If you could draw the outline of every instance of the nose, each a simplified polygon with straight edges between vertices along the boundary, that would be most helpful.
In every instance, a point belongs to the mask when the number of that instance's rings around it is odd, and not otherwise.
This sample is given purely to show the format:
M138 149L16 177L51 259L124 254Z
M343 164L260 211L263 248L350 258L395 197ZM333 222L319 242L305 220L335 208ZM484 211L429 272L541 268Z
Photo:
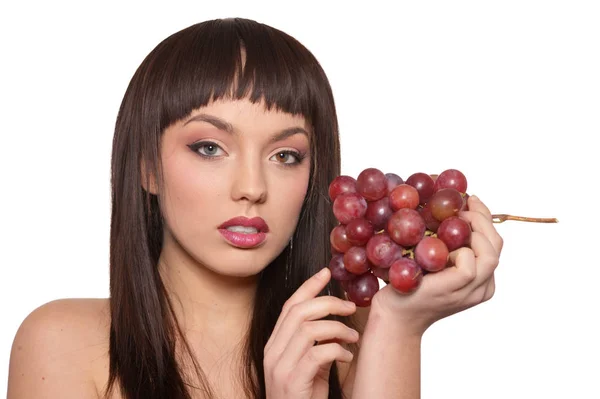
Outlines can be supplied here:
M267 194L267 186L262 167L258 166L258 162L243 162L237 166L234 175L232 190L232 197L234 201L246 200L253 203L262 203L266 200Z

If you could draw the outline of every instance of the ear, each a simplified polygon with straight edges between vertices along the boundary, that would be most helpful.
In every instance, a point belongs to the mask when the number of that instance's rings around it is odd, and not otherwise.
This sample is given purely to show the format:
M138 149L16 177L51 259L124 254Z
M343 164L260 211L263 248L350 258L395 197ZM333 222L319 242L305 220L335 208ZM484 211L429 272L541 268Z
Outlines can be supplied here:
M145 160L143 158L140 165L141 176L140 176L142 184L143 189L149 193L157 196L158 189L157 191L156 179L153 173L149 173L147 169Z

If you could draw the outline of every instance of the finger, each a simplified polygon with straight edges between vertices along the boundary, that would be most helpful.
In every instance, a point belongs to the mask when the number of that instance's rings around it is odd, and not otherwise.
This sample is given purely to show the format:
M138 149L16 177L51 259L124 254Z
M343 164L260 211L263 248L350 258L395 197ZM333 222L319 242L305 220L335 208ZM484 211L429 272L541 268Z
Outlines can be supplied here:
M330 344L317 345L309 349L299 362L296 371L296 375L303 377L297 378L294 381L302 384L306 381L313 381L317 374L322 369L328 369L335 360L346 363L351 363L354 355L349 351L343 348L340 344L334 343L328 343Z
M495 277L493 273L486 285L486 287L483 300L486 301L492 298L495 292Z
M498 255L490 242L481 232L473 231L471 237L471 242L470 246L476 258L477 276L477 281L474 285L478 286L482 284L490 278L499 263Z
M485 283L480 286L476 288L469 294L467 299L464 302L464 307L465 309L487 301L493 296L494 290L495 289L493 274Z
M332 314L346 316L356 312L356 306L353 302L344 300L333 296L322 296L295 304L289 310L285 316L280 316L281 323L279 329L271 335L269 347L264 350L272 350L276 356L283 353L291 338L303 322L307 321L320 319Z
M304 282L285 303L271 335L265 347L265 352L269 346L272 340L276 335L282 322L285 318L290 308L296 304L315 297L323 290L331 278L331 274L328 267L324 267L324 268Z
M435 291L446 292L450 291L452 292L460 290L472 282L477 277L477 270L475 256L473 250L467 247L463 247L449 253L449 265L440 271L433 273L429 273L424 277L423 285L431 285Z
M481 233L485 235L492 245L497 255L501 253L503 241L494 226L491 220L486 216L480 212L476 211L462 211L458 216L468 222L471 226L473 231Z
M311 347L313 347L315 341L319 341L337 339L341 341L350 343L357 342L359 338L358 332L342 323L337 321L325 320L317 320L303 323L294 333L280 358L278 367L282 367L286 370L291 370L296 367L299 361Z
M487 206L476 196L474 195L470 195L468 199L468 207L469 211L474 211L482 213L485 217L491 221L492 220L492 216L491 212Z

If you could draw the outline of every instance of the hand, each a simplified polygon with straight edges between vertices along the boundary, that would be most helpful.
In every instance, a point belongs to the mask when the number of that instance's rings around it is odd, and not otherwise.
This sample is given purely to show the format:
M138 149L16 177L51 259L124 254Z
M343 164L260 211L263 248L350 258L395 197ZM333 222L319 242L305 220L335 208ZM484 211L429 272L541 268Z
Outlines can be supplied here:
M494 272L498 264L503 244L503 240L494 227L489 209L476 196L470 196L468 201L469 211L462 212L458 215L471 224L472 232L470 248L460 248L450 253L449 259L450 265L441 271L425 275L420 286L413 293L406 295L399 293L389 284L376 293L373 298L371 307L386 315L388 320L402 324L402 328L410 334L421 335L436 321L474 306L490 299L495 291Z
M329 373L333 361L352 362L353 355L338 343L328 341L333 340L351 343L358 341L358 333L340 322L331 320L318 320L330 314L347 316L355 312L356 308L354 303L332 296L324 296L316 297L324 288L332 277L328 267L323 270L310 278L292 295L284 305L278 320L264 350L264 366L266 389L266 398L271 399L327 399L329 391ZM315 346L315 341L321 342Z

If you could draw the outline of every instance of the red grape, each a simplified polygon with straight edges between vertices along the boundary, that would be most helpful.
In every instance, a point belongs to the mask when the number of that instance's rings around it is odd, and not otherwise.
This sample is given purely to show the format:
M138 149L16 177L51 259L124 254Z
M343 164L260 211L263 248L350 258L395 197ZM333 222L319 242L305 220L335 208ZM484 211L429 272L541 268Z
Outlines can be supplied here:
M346 229L346 225L338 225L331 230L330 237L330 243L334 250L340 253L345 253L352 245L348 240Z
M419 204L419 194L416 188L410 185L406 184L402 184L395 187L389 195L389 201L391 209L394 211L404 208L416 209Z
M449 251L445 243L439 238L429 236L423 238L416 246L414 251L415 255L415 260L419 266L430 272L435 272L443 269L447 263Z
M463 199L460 193L456 189L450 188L443 188L436 192L430 199L429 203L431 210L432 216L440 222L451 216L456 216L462 207L463 205Z
M471 229L469 224L464 220L456 216L445 219L439 226L437 233L438 238L444 242L448 248L449 252L464 246L467 246L470 241L471 235Z
M356 246L361 246L366 245L369 240L374 234L374 230L372 224L367 220L363 218L359 218L353 220L346 225L346 234L349 242Z
M409 258L403 258L394 262L389 269L389 282L399 293L409 293L415 291L422 281L423 275L421 267L413 260Z
M371 237L366 245L367 257L372 264L378 267L385 268L389 268L394 261L402 256L403 248L393 241L388 234L384 232L384 233L377 234Z
M453 188L462 193L466 193L467 187L467 180L464 174L458 170L454 169L447 169L440 174L435 181L434 188L434 193L444 188Z
M373 201L383 198L387 193L388 183L384 173L378 169L374 168L367 168L360 173L356 179L357 183L356 184L357 192L363 196L368 201Z
M426 230L426 226L424 221L420 214L415 209L404 208L395 212L390 218L388 222L387 231L391 238L400 245L406 247L416 245L424 236Z
M333 212L337 220L342 224L346 224L355 219L364 217L367 207L367 201L360 194L347 192L338 195L334 201L333 206Z
M423 207L419 208L418 211L424 220L425 222L426 228L433 232L436 232L439 226L440 222L436 219L435 219L431 213L431 209L429 203L426 203Z
M343 262L346 269L351 273L356 275L360 275L366 272L370 269L370 264L368 260L365 247L361 246L353 246L344 254L343 258Z
M372 270L372 274L376 277L380 278L381 279L387 283L389 283L389 268L373 267Z
M343 262L343 254L333 256L328 266L331 272L332 278L339 281L347 281L353 279L355 275L347 271Z
M375 276L370 272L366 272L352 280L347 284L348 290L347 288L348 299L355 303L357 307L365 307L370 306L372 298L379 290L379 282L376 276Z
M368 203L366 213L364 218L370 221L373 225L374 231L379 231L385 229L387 222L389 218L393 212L389 204L389 198L390 197L386 196L378 200L369 202Z
M329 197L333 202L337 196L342 193L347 192L356 192L356 181L353 177L345 175L340 175L335 178L329 185Z
M330 244L330 251L332 256L336 255L341 253L341 252L336 250L332 244ZM331 232L330 234L330 242L331 240ZM333 233L333 230L332 231Z
M397 186L401 184L404 184L404 180L398 175L394 173L386 173L385 175L387 182L387 194L389 195L393 189Z
M349 286L349 285L352 280L340 280L340 283L345 292L348 292ZM353 277L353 279L357 277L358 276L352 275Z
M329 266L333 279L338 281L347 294L348 298L359 306L370 306L372 297L379 289L378 278L390 284L400 293L411 293L420 285L424 275L442 270L447 264L449 253L461 247L469 247L472 233L469 223L457 216L460 211L468 210L467 180L464 174L456 169L447 169L439 174L413 173L406 181L394 173L385 173L372 166L361 171L356 179L347 175L340 175L331 182L328 193L332 203L333 213L339 224L332 229L330 235L330 246L331 258Z
M406 184L408 184L416 188L419 194L420 205L427 202L433 194L434 190L434 182L431 176L424 173L419 172L413 174L406 180Z

